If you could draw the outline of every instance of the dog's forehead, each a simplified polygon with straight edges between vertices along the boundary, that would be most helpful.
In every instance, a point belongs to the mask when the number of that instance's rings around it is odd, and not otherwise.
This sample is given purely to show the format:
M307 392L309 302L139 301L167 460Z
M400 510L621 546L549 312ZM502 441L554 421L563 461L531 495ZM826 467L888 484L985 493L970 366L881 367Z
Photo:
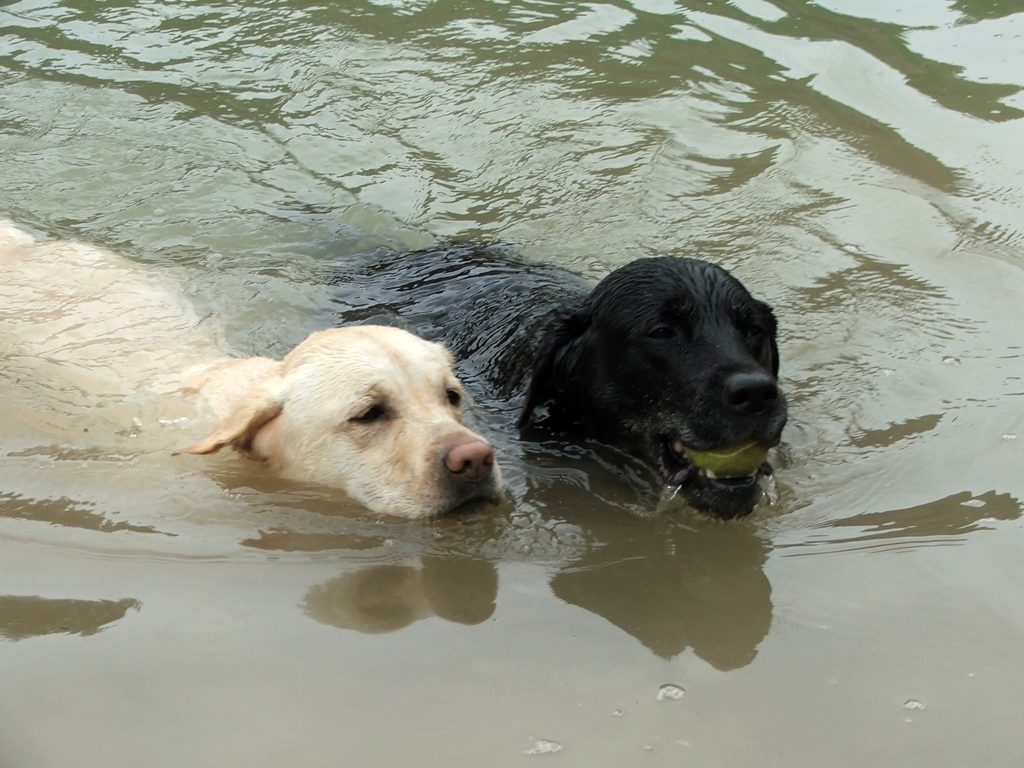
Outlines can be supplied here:
M451 360L449 353L443 346L425 340L413 334L398 328L383 326L349 326L340 328L329 329L312 334L286 358L286 367L293 367L315 364L338 366L352 365L403 368L414 366L424 366L450 368Z
M708 316L726 313L752 302L750 295L736 279L723 269L713 264L695 259L662 257L664 258L638 260L613 273L598 285L592 296L595 312L599 318L614 322L631 323L664 319L664 315L687 316L705 311Z
M303 384L290 390L297 396L318 398L324 406L348 408L365 401L401 400L416 399L421 394L442 392L446 387L458 385L450 364L450 356L445 348L399 329L373 326L354 326L322 331L313 335L286 358L286 375L294 382Z

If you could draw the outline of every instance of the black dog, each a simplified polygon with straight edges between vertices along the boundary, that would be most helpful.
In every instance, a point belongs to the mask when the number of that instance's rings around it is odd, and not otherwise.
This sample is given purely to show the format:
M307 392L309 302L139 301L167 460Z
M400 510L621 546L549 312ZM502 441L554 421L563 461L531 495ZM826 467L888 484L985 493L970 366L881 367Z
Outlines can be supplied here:
M737 477L722 477L696 467L689 455L748 443L765 448L777 444L786 419L786 402L776 383L779 364L774 313L725 270L702 260L673 257L642 259L615 270L591 289L580 278L556 267L518 264L502 246L447 245L411 253L374 253L362 265L332 281L347 290L339 299L345 320L395 321L428 338L446 342L460 362L460 371L483 401L522 404L518 420L521 431L546 430L576 439L587 438L624 450L658 469L665 484L679 487L689 504L718 517L747 515L762 495L757 478L771 469L764 463Z

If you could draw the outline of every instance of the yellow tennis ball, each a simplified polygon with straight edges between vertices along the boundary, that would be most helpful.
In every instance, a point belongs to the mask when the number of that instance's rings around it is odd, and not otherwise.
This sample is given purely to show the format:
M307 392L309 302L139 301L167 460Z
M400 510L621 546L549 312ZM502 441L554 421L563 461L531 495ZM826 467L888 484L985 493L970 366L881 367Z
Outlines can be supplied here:
M757 441L750 441L712 451L698 451L685 448L685 454L694 465L717 476L726 477L737 477L753 475L765 460L767 455L767 448Z

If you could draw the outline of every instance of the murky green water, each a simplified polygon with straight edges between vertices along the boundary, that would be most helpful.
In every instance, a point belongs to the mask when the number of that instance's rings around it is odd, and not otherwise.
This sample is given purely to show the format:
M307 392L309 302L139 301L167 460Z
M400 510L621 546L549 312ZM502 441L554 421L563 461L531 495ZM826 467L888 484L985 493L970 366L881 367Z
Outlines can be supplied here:
M490 517L423 525L344 514L315 492L254 476L235 458L206 466L168 455L147 430L101 439L47 434L47 413L0 409L0 766L522 765L537 760L592 766L1018 765L1024 756L1018 732L1024 634L1024 357L1020 305L1024 290L1024 9L1017 0L775 0L617 0L605 3L380 1L321 4L267 0L245 4L23 0L0 8L0 213L41 235L80 238L195 275L181 286L238 352L279 352L325 321L330 303L319 286L320 266L377 245L420 246L448 236L517 242L526 254L596 276L639 255L699 254L727 265L777 308L792 416L778 464L781 499L742 523L712 524L680 509L654 511L573 457L531 456L511 468L518 499Z

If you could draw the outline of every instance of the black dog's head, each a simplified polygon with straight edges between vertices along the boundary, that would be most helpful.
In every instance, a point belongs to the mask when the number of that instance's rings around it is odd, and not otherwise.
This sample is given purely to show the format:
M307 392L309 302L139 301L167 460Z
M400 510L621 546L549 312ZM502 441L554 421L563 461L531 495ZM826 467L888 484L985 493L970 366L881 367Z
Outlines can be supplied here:
M735 517L748 514L761 496L758 477L770 469L763 464L738 477L723 477L694 465L691 455L746 444L766 448L777 444L786 419L786 401L777 386L778 360L775 317L769 306L754 299L737 279L720 267L695 259L665 257L634 261L610 274L575 306L566 307L553 315L531 381L520 426L530 423L536 407L547 404L551 425L624 449L657 466L666 484L679 487L690 505L718 517Z

